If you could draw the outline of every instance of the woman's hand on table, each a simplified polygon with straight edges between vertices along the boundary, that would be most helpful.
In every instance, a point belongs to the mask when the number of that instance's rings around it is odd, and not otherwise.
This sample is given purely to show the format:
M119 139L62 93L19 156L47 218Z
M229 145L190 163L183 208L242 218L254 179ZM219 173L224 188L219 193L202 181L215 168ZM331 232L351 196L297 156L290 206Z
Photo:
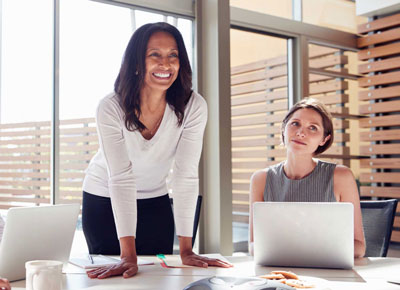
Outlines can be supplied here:
M11 290L11 287L8 280L6 279L0 278L0 289L5 290Z
M191 251L190 252L181 254L181 259L183 264L185 265L201 267L206 268L209 266L211 266L227 268L233 267L233 265L224 261L217 259L209 258L197 255Z
M122 275L125 278L129 278L135 275L138 271L137 260L136 256L134 257L123 257L119 263L113 265L101 267L91 270L87 271L88 277L94 279L94 278L103 279L108 278L114 276L118 276Z

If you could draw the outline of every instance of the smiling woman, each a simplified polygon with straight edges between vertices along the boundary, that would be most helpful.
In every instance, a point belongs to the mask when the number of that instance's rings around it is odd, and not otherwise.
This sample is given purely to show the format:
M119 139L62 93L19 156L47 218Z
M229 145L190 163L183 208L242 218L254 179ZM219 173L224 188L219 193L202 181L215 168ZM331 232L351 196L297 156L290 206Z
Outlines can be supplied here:
M225 267L231 266L223 261L201 257L192 252L192 238L194 215L198 192L198 165L202 147L202 140L207 118L207 107L203 98L192 90L192 75L189 61L181 33L173 26L162 22L143 25L133 35L126 49L120 71L115 83L114 92L101 100L97 109L96 119L100 148L89 164L83 186L82 224L90 254L121 254L121 262L114 266L98 268L87 273L90 278L105 278L116 275L122 275L126 278L137 274L137 255L172 254L174 235L174 220L180 244L180 255L184 264L203 267L210 265ZM174 193L174 215L167 192L166 179L173 164L172 189Z

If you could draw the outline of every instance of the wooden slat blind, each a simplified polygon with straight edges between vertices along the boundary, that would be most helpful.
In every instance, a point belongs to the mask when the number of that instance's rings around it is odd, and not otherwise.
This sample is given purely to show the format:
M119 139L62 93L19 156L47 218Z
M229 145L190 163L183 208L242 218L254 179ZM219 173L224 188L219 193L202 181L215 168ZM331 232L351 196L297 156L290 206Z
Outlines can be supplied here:
M359 92L359 113L369 116L359 120L360 128L368 128L370 132L360 132L360 138L361 142L360 153L371 157L360 161L360 165L363 171L360 176L361 187L360 192L362 197L377 199L395 198L400 200L400 129L400 76L399 72L400 66L400 13L391 16L378 19L359 26L358 31L361 35L358 40L358 47L361 49L358 54L358 58L367 62L359 65L359 73L364 75L358 82L359 86L367 89ZM392 234L392 241L400 242L399 217L397 216L394 230Z
M0 124L0 208L5 209L15 206L26 206L50 202L50 122L27 122L29 123ZM93 118L62 120L60 124L60 199L62 203L80 202L82 193L82 183L84 172L90 160L98 149L98 140L95 125Z

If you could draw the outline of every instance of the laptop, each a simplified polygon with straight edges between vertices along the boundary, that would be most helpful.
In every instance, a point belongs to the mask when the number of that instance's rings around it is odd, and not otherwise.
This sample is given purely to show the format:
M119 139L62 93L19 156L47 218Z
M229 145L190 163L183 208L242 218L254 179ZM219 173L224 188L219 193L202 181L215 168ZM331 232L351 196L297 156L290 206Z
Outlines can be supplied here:
M289 202L256 202L253 209L254 233L254 262L259 265L328 268L338 268L349 269L354 266L354 225L353 204L340 202L324 203Z
M55 260L67 262L69 257L78 216L80 209L80 204L70 204L68 205L63 205L11 208L8 210L7 217L2 239L0 243L0 277L4 277L11 281L25 279L25 262L32 260Z

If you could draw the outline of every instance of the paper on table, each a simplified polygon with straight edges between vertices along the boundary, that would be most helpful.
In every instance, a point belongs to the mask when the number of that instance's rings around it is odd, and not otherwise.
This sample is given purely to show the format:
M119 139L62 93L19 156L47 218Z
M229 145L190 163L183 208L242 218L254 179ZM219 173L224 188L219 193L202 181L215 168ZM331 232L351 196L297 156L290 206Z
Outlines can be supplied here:
M172 255L165 255L163 260L167 267L176 268L185 268L196 267L194 266L183 265L181 260L180 256ZM218 259L225 262L230 263L227 259L220 254L203 254L199 256L201 256L209 258Z
M104 266L113 265L119 262L121 260L119 259L101 255L91 255L93 261L94 262L90 261L89 256L85 257L75 258L71 258L69 262L70 263L81 268L88 269L100 267ZM148 265L155 264L151 261L145 260L140 258L138 258L138 265Z

